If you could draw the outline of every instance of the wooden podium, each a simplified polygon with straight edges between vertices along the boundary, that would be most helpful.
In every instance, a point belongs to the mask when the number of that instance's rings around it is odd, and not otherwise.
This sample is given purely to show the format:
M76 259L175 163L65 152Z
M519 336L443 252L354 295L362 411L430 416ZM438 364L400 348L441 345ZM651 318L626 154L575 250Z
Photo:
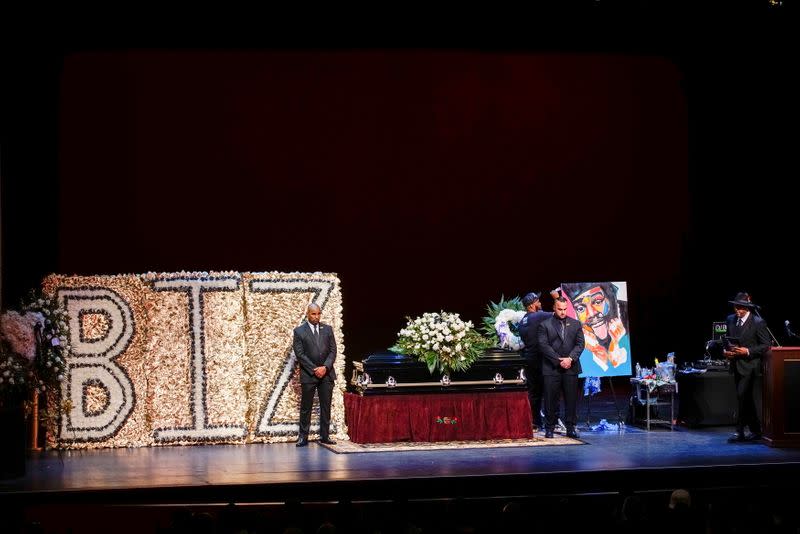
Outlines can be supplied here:
M764 357L764 377L763 400L764 441L771 447L800 447L800 347L772 347L771 352Z

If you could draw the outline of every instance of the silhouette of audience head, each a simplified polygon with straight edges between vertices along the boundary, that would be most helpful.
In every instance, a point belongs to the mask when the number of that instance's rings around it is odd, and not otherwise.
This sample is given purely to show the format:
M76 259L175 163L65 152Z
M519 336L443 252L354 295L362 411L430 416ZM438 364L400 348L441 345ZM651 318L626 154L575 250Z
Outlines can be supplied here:
M675 509L685 508L687 509L691 507L691 497L688 491L684 489L675 489L672 493L670 497L669 508L674 510Z

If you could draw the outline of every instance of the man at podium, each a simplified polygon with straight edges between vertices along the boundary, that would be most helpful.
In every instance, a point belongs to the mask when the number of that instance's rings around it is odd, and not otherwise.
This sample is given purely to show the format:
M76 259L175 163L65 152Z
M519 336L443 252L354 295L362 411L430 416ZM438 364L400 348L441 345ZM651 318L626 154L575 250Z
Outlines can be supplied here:
M755 313L756 307L752 302L750 295L740 291L730 303L734 308L734 313L728 316L726 321L728 335L723 338L723 354L731 361L730 370L734 376L738 406L737 413L736 432L728 441L732 443L761 440L762 435L761 425L756 408L754 394L754 384L756 377L761 375L762 358L769 350L771 345L769 332L765 321ZM749 428L750 434L745 436L745 425Z

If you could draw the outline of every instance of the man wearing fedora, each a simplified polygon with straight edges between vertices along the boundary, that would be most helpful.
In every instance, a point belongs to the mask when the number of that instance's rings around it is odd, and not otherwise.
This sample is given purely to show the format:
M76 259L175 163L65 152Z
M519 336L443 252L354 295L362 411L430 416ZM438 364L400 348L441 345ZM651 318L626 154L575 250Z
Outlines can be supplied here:
M726 317L728 336L739 342L725 345L724 354L730 361L730 370L734 376L738 403L737 414L736 432L728 441L732 443L758 440L762 437L761 426L754 399L754 384L756 377L761 375L762 358L770 349L771 345L769 332L765 321L755 313L757 306L753 303L749 294L741 291L730 303L734 308L734 313ZM749 428L750 434L745 436L745 425Z

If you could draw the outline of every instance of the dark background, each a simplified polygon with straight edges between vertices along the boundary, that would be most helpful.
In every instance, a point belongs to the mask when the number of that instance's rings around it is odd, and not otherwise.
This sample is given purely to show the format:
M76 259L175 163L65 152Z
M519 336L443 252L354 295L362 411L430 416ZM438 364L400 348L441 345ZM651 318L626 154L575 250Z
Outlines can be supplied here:
M749 290L781 342L786 341L782 321L800 319L788 292L796 276L793 178L797 83L790 80L798 56L788 50L788 16L765 4L736 16L734 25L694 13L642 11L633 23L601 9L579 13L568 31L511 31L497 40L455 38L445 46L401 47L379 39L377 47L297 38L246 41L234 46L201 39L135 39L114 34L76 37L77 33L55 32L48 40L3 48L2 151L3 305L12 306L47 273L104 274L188 270L337 272L342 281L346 354L350 361L391 345L406 316L441 310L456 311L478 324L489 300L549 289L564 281L627 280L633 360L647 363L673 350L681 361L700 358L713 321L725 318L736 291Z

